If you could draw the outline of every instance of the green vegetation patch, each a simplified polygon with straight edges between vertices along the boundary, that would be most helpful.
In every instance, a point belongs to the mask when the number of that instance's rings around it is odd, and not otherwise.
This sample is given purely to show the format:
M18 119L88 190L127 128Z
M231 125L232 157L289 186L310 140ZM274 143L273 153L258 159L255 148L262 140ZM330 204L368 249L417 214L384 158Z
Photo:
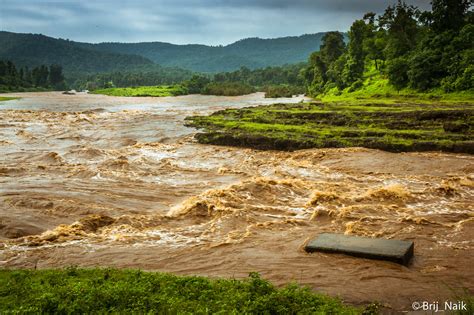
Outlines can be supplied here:
M305 94L305 91L303 87L299 86L286 85L282 84L283 85L272 85L264 87L265 97L266 98L279 98L283 97L290 98L295 95Z
M208 95L230 96L234 96L250 94L257 91L251 86L247 84L238 82L212 82L208 84L201 90L201 94Z
M118 88L109 88L96 90L90 93L98 94L102 94L110 96L116 96L139 97L147 97L145 96L160 97L173 96L184 95L188 94L186 89L182 86L178 85L171 85L169 86L142 86L138 87Z
M327 93L322 93L316 97L325 103L356 104L365 104L368 102L374 102L388 104L410 103L411 104L474 104L474 90L459 91L447 93L439 87L428 91L422 92L409 88L405 88L398 90L390 84L389 80L379 73L372 64L365 74L365 78L358 89L354 90L350 88L342 90L335 88L330 89Z
M279 104L239 109L231 109L219 111L207 116L187 117L187 125L203 129L205 133L197 133L196 138L201 143L249 147L260 149L292 150L310 148L339 147L363 147L381 149L394 152L409 151L438 151L474 153L474 105L464 104L401 104L371 103L350 105L349 103L302 103L298 104Z
M137 270L97 269L83 269L69 268L64 270L0 270L0 313L77 313L108 313L199 314L297 314L360 314L362 310L345 305L338 299L315 293L307 288L302 288L294 284L278 290L267 281L260 278L258 274L252 273L246 280L224 279L211 280L203 277L182 277L164 273L144 272Z
M5 101L19 99L18 97L0 97L0 101Z

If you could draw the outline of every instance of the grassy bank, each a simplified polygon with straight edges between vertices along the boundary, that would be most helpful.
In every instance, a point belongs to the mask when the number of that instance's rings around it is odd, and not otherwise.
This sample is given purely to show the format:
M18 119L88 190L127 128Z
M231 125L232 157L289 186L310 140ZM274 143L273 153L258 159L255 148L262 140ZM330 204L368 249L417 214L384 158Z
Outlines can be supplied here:
M142 86L138 87L116 88L98 89L89 93L100 94L111 96L118 96L139 97L150 96L155 97L176 96L189 94L186 86L180 85L174 85L170 86ZM245 95L255 92L255 89L251 86L242 83L226 82L221 83L215 82L211 82L203 87L198 93L206 95L231 96Z
M89 93L97 94L101 94L111 96L117 96L140 97L147 97L145 96L159 97L174 96L183 95L187 94L187 90L183 86L177 85L173 85L171 86L144 86L138 87L116 88L111 88L95 90Z
M10 100L19 99L18 97L1 97L0 95L0 102L2 101L6 101Z
M72 268L63 270L0 270L0 313L109 313L169 313L173 314L180 313L208 314L212 313L227 314L243 313L264 314L293 314L297 313L312 314L354 314L361 313L360 309L344 305L340 300L312 292L294 285L279 290L255 274L251 274L247 280L212 280L202 277L182 277L161 273L143 272L136 270L98 269L79 269Z
M364 81L354 90L350 87L341 91L336 88L331 89L326 93L317 96L316 98L326 103L331 102L357 104L364 104L368 102L372 102L387 104L398 104L402 103L419 104L474 104L474 91L464 91L448 93L439 88L424 92L422 92L407 88L397 90L393 85L389 84L389 79L380 74L372 64L364 74Z
M318 103L280 104L239 109L230 109L216 112L209 116L196 116L187 118L187 124L205 130L195 136L200 143L249 147L263 149L291 150L309 148L338 147L349 147L360 146L396 152L438 150L452 152L474 153L474 104L447 104L443 103L431 104L388 104L375 101L353 104L347 103Z

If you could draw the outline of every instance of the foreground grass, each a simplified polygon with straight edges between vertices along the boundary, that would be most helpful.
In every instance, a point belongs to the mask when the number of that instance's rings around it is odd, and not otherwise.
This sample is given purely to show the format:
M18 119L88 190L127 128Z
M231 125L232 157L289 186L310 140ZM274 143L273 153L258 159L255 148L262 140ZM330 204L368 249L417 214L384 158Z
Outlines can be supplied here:
M90 92L90 93L95 94L101 94L111 96L117 96L140 97L147 97L145 96L159 97L174 96L183 95L187 94L187 90L183 86L177 85L170 86L143 86L139 87L117 88L113 88L101 89Z
M338 147L349 147L360 146L396 152L438 150L452 152L474 153L474 104L390 104L373 102L365 103L331 103L322 103L280 104L239 109L230 109L216 112L209 116L196 116L187 118L188 125L203 129L206 132L195 135L198 141L204 143L250 147L260 149L291 150L309 148Z
M228 314L242 313L277 314L357 314L363 312L359 309L344 305L340 300L323 295L313 293L308 289L292 285L282 289L276 288L256 274L251 274L247 280L212 280L202 277L181 277L163 273L143 272L136 270L98 269L79 269L72 268L63 270L0 270L0 313L155 313L188 313L207 314L211 313ZM365 313L370 313L370 309L366 309Z

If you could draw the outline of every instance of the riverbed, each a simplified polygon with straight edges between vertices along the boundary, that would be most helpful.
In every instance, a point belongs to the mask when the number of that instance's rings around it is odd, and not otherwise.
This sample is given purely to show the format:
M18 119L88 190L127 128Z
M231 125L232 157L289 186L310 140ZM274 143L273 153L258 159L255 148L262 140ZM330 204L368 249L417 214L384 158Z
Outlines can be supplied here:
M46 268L70 266L109 266L171 272L178 274L242 278L254 271L278 285L295 282L355 304L380 301L389 309L410 310L413 301L452 301L454 294L474 293L472 260L474 245L474 157L468 154L426 153L392 153L361 148L303 150L292 152L265 151L198 144L194 139L195 129L184 126L185 116L209 114L217 110L276 103L301 102L303 98L265 99L262 93L233 97L191 95L159 98L131 98L84 94L64 95L58 92L8 94L22 99L0 102L0 268ZM336 232L352 235L410 240L415 241L415 257L409 266L332 254L305 253L302 248L309 239L322 232Z

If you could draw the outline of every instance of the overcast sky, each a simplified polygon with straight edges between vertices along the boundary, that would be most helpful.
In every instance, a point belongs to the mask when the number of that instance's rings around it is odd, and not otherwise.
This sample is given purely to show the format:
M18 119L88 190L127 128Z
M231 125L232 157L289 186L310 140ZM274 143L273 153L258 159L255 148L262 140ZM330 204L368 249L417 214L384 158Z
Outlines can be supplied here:
M347 31L354 19L361 18L366 11L383 12L387 5L395 3L395 0L224 0L49 0L0 0L0 30L27 33L41 33L49 36L87 42L119 41L124 42L159 41L179 44L196 43L215 45L231 43L242 38L253 37L269 38L299 35L334 30ZM423 9L430 9L429 0L408 0L407 2Z

